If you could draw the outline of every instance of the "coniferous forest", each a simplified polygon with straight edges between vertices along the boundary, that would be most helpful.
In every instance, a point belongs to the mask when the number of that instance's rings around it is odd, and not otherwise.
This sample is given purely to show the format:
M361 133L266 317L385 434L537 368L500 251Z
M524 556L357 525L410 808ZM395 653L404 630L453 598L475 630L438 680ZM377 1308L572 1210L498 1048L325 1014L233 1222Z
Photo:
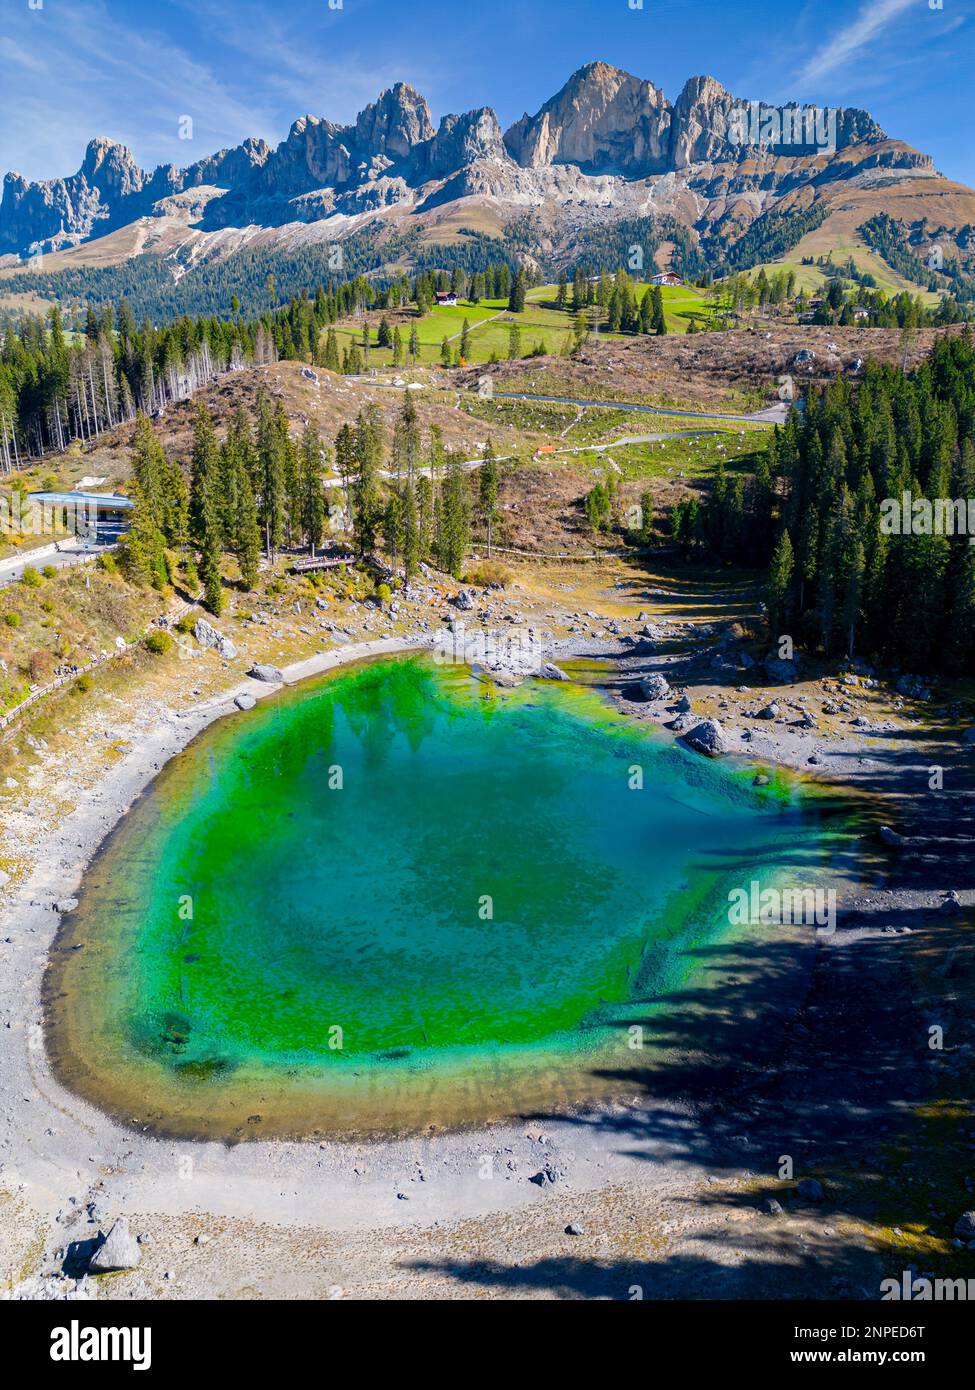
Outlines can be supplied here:
M772 437L752 476L719 470L707 501L686 500L673 508L673 535L685 553L769 568L768 609L770 636L788 633L810 648L835 656L876 658L915 672L975 673L975 554L966 500L975 497L975 350L969 329L939 340L928 359L909 375L889 366L870 365L858 386L843 378L811 396ZM910 524L903 526L905 493L910 500Z

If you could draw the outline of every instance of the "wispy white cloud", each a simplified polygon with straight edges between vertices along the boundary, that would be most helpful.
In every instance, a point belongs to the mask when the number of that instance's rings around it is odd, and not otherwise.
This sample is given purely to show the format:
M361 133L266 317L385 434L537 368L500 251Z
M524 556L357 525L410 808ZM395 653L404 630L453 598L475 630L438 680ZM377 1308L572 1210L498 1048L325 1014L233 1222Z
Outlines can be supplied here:
M894 23L910 8L919 8L919 0L867 0L854 21L838 31L810 57L799 75L799 80L805 82L816 81L844 66L859 56L866 47Z
M8 80L18 68L17 79L5 81L0 107L0 168L20 167L34 178L75 171L88 138L101 134L131 143L138 158L147 164L169 160L184 164L273 124L273 117L255 100L237 97L207 63L198 61L163 33L143 23L130 26L100 0L84 0L69 7L49 7L7 16L8 32L2 48ZM197 139L179 140L179 117L192 115ZM37 75L47 75L43 87L38 84Z

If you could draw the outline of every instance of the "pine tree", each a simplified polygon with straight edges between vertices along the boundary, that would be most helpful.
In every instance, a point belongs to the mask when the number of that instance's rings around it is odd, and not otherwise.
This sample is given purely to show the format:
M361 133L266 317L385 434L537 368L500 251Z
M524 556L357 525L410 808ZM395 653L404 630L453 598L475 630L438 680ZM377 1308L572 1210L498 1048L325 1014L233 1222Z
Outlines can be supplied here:
M302 532L310 547L313 556L324 540L325 513L324 493L322 483L322 444L317 428L309 421L306 425L302 439L300 467L301 521Z
M783 530L772 558L767 591L767 605L768 623L770 636L774 641L780 634L780 626L787 613L794 565L794 556L792 543L788 530Z
M204 511L209 498L218 518L220 510L220 501L218 495L220 484L220 471L219 448L212 417L205 404L201 400L196 409L194 423L194 438L191 461L190 514L190 528L193 539L199 544L204 532Z
M512 284L508 306L509 312L520 313L524 311L525 306L527 282L524 268L519 268Z
M141 586L151 586L161 591L170 582L165 553L164 537L153 515L152 505L136 482L131 489L134 505L131 511L129 528L119 545L120 568L131 583Z
M258 514L263 533L266 557L270 560L282 542L284 521L284 465L279 434L269 400L262 391L257 400L257 438L256 449L259 476L258 499Z
M493 532L499 489L497 463L492 445L488 440L479 474L479 495L481 512L487 531L487 554L490 559L492 552Z
M341 363L339 355L337 338L334 328L328 327L322 364L324 368L337 374L341 372Z

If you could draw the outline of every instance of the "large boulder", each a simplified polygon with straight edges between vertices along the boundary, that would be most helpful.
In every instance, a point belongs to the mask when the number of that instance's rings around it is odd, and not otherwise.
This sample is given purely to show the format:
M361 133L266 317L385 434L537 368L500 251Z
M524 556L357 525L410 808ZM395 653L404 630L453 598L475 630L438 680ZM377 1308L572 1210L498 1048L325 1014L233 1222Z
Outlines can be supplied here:
M684 737L685 741L690 747L703 754L714 757L727 753L730 747L727 737L720 723L714 719L707 719L690 730Z
M763 663L765 672L770 680L785 684L794 683L798 678L798 667L796 661L773 657L767 657Z
M904 674L897 680L896 689L899 694L912 698L927 699L931 698L931 690L924 680L920 676L909 674Z
M256 663L248 672L249 677L270 684L283 683L284 678L282 673L278 668L268 664Z
M547 680L562 681L567 681L571 678L553 662L543 662L537 674L539 678Z
M475 604L472 596L467 590L461 590L450 600L455 607L462 611L473 611Z
M664 676L657 671L642 678L639 684L641 693L646 700L653 701L665 698L670 692L670 685Z
M205 619L199 618L195 624L194 633L197 641L204 649L213 649L224 659L231 660L237 657L237 649L234 643L214 627Z
M975 1210L970 1210L963 1213L956 1222L953 1229L954 1236L966 1241L975 1241Z
M96 1249L89 1263L89 1271L94 1272L106 1272L136 1268L140 1264L141 1252L137 1239L130 1233L127 1218L119 1217L101 1246Z

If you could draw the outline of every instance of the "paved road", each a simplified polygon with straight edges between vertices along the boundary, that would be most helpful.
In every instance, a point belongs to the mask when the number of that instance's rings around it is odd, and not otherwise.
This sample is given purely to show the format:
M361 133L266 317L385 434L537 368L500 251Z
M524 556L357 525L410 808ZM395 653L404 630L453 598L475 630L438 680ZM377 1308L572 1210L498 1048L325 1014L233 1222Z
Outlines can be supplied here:
M530 402L566 404L585 408L594 407L653 414L687 419L720 420L738 424L757 423L784 424L792 405L785 402L776 402L760 410L743 415L731 414L714 411L698 411L663 408L653 405L613 400L599 400L492 390L491 398L519 400ZM405 390L407 384L398 385L363 376L353 378L358 382L381 389Z
M734 423L785 423L790 406L782 401L761 410L744 415L728 414L714 411L700 412L689 410L667 409L653 405L606 400L589 400L576 398L508 392L494 390L491 395L495 398L520 400L532 402L566 404L584 407L598 407L691 419L722 420Z
M0 588L21 580L25 568L32 567L39 569L49 566L59 569L72 565L93 562L99 555L112 548L104 546L86 551L83 547L70 545L65 541L57 551L53 543L0 561Z

